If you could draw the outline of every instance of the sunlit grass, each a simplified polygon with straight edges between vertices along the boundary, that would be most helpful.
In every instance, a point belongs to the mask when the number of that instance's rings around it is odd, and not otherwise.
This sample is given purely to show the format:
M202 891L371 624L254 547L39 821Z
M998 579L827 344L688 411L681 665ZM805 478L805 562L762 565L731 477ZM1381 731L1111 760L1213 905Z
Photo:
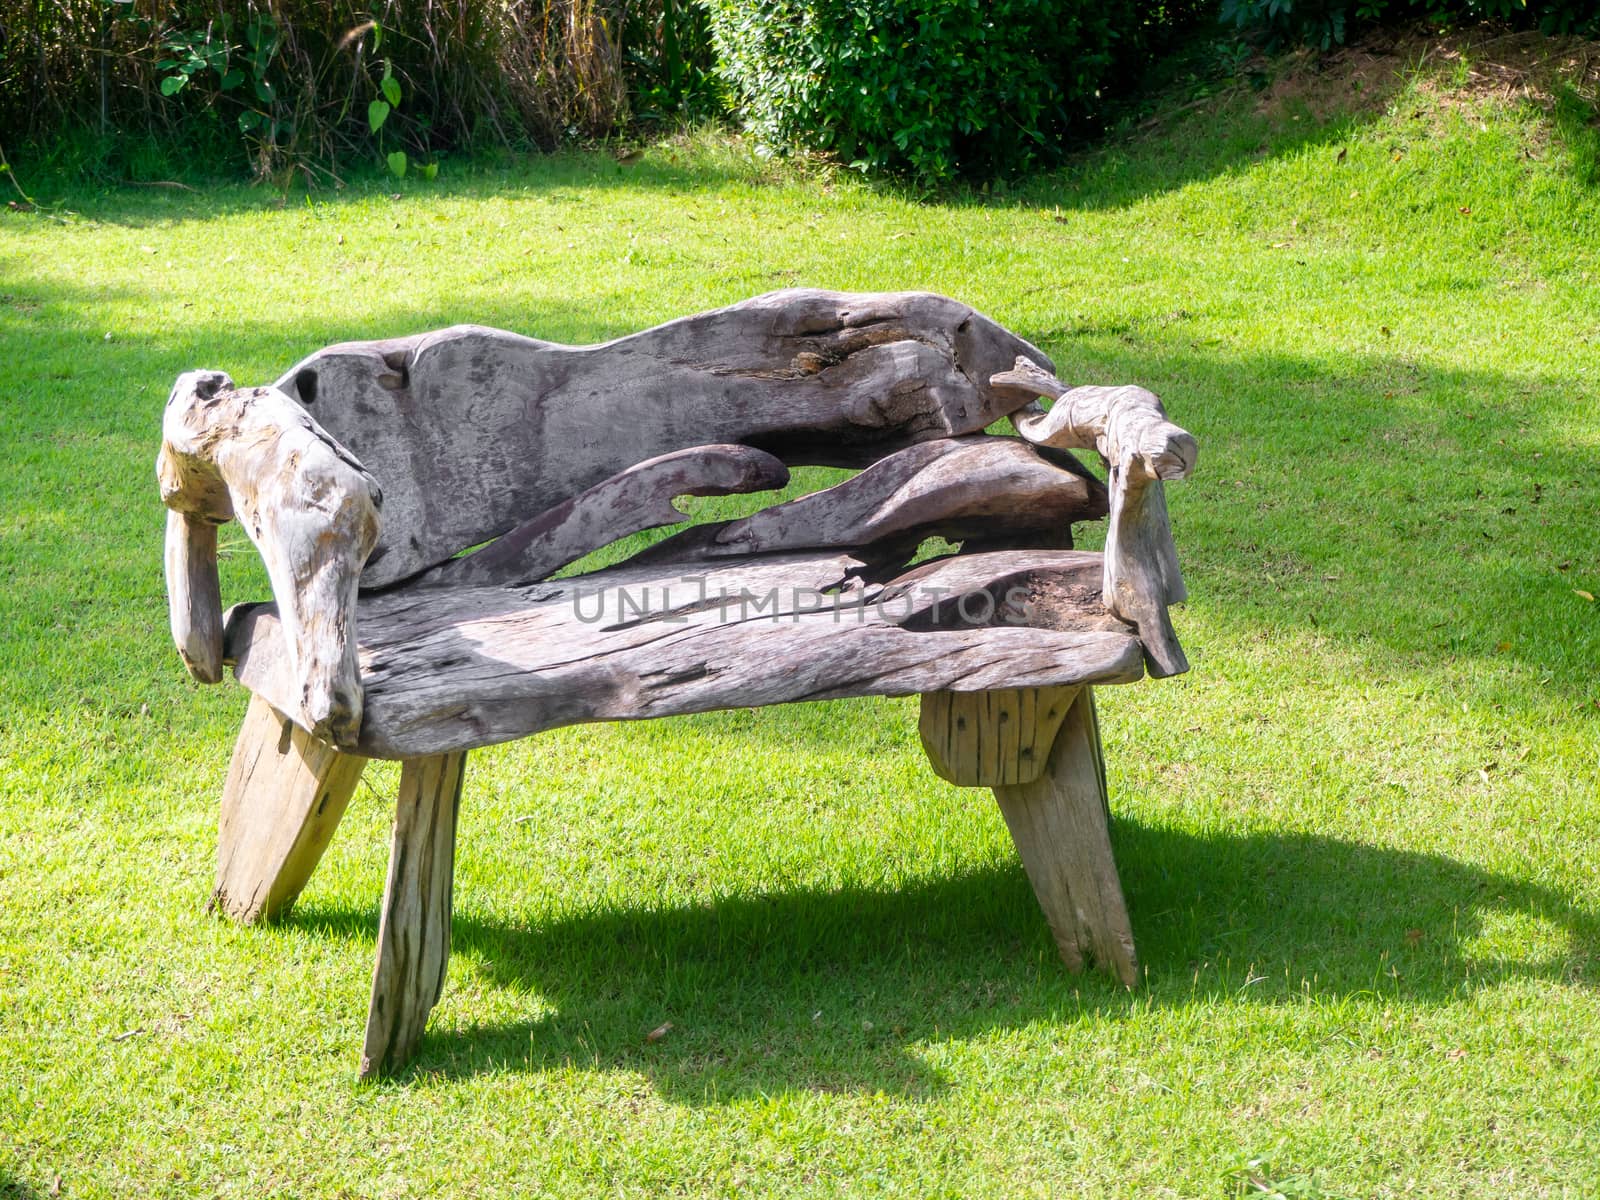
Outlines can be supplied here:
M55 195L65 223L0 211L0 580L0 1190L86 1195L672 1194L1222 1196L1252 1179L1305 1180L1306 1195L1593 1195L1600 1100L1599 609L1600 571L1600 202L1560 132L1527 107L1447 105L1409 85L1363 119L1263 118L1246 96L999 198L929 204L758 163L723 145L663 144L629 167L592 155L287 200L262 190ZM154 457L161 404L177 372L204 364L256 383L325 342L471 321L584 342L787 285L938 289L969 301L1047 349L1072 380L1142 383L1201 439L1199 474L1168 492L1192 600L1177 617L1194 672L1102 694L1117 844L1147 979L1135 993L1063 972L988 795L945 786L922 763L911 702L861 701L568 730L473 755L462 819L452 974L413 1075L373 1089L354 1085L396 770L376 766L291 922L247 931L206 917L217 797L244 693L189 685L166 638ZM223 574L230 600L264 594L253 552L234 530Z

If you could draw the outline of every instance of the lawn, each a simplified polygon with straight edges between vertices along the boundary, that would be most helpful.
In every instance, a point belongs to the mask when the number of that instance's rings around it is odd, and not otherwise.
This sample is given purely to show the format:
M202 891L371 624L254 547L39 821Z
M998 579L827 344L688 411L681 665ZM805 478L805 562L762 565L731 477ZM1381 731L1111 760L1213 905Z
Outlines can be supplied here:
M0 212L0 728L0 1196L798 1195L1031 1196L1595 1196L1600 1177L1600 208L1593 128L1530 104L1450 90L1460 69L1316 93L1236 91L1002 194L927 202L761 161L710 137L661 144L626 165L598 152L286 198L265 189L71 191L29 180L46 213ZM161 407L175 374L202 365L261 382L321 343L470 321L585 342L786 285L939 290L968 301L1045 348L1072 381L1144 384L1201 440L1198 474L1167 492L1192 598L1175 616L1193 672L1100 693L1118 853L1146 978L1134 992L1062 969L991 797L935 779L916 744L914 701L858 701L575 729L473 754L462 813L451 975L414 1071L376 1087L355 1084L397 770L371 768L322 867L288 922L246 930L207 916L217 800L245 693L189 684L167 638L154 464ZM254 551L229 527L225 599L266 594Z

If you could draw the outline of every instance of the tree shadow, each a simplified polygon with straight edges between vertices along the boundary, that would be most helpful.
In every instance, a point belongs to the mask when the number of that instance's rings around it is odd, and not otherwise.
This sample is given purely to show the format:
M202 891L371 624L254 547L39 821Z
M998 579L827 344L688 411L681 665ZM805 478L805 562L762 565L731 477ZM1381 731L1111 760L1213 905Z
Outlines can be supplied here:
M1600 78L1586 40L1531 32L1507 35L1488 27L1447 35L1421 27L1373 30L1357 43L1322 52L1302 49L1269 61L1260 60L1212 94L1184 103L1170 87L1157 89L1174 100L1130 131L1085 148L1061 167L1000 190L968 190L940 198L957 206L1105 211L1128 208L1155 197L1266 162L1343 147L1384 116L1414 83L1436 81L1444 98L1422 96L1421 108L1462 108L1483 99L1536 109L1575 180L1588 188L1600 182L1600 119L1595 95Z
M1600 531L1589 518L1600 498L1589 463L1593 452L1572 421L1572 398L1592 394L1593 384L1578 373L1516 375L1439 367L1409 353L1348 355L1335 367L1290 353L1221 354L1144 328L1121 334L1074 331L1068 369L1074 378L1138 382L1161 395L1168 411L1200 440L1202 464L1193 478L1166 490L1193 608L1242 636L1292 629L1334 638L1377 678L1467 660L1523 662L1547 675L1530 704L1561 694L1582 705L1595 698L1592 663L1600 659L1600 621L1572 605L1573 591L1600 577ZM1038 331L1042 345L1060 345L1063 331Z
M963 187L923 197L897 180L851 181L872 191L943 206L1117 208L1258 162L1341 141L1377 116L1405 82L1406 61L1362 48L1346 47L1324 56L1294 55L1278 67L1281 77L1258 91L1245 76L1210 97L1156 113L1127 136L1108 136L1073 156L1064 167L996 191ZM731 139L711 146L667 141L621 159L606 151L565 150L550 154L507 154L480 162L447 163L434 180L396 179L378 174L354 175L342 185L306 190L298 181L287 189L233 182L199 190L184 186L128 184L91 188L46 178L32 181L31 190L40 197L62 194L60 204L83 217L117 226L142 227L289 208L330 209L375 202L396 204L528 195L553 203L581 203L581 195L564 195L568 189L621 187L690 195L730 183L763 184L791 181L795 173L755 154L753 144Z
M31 340L49 331L57 331L80 324L87 310L106 301L147 298L149 292L127 287L101 287L85 286L58 276L33 272L38 262L15 254L0 255L0 339L25 338Z
M1357 666L1379 677L1466 661L1521 663L1542 673L1541 689L1497 698L1514 707L1595 700L1592 664L1600 658L1600 622L1574 605L1574 589L1593 591L1600 572L1600 530L1591 519L1600 490L1588 463L1591 448L1573 434L1571 400L1594 392L1580 364L1562 373L1443 368L1408 350L1352 352L1336 362L1286 351L1245 353L1184 337L1187 312L1137 317L1118 325L1089 321L1017 331L1053 354L1063 375L1076 381L1141 384L1160 394L1173 418L1196 434L1203 451L1196 476L1167 490L1193 611L1240 638L1293 630L1336 639ZM589 305L540 302L535 312L442 299L436 308L376 310L355 327L346 321L308 329L300 318L258 323L229 337L229 363L216 363L217 329L128 331L106 346L106 369L165 381L198 364L232 367L242 383L255 363L266 378L305 351L340 338L438 327L467 316L556 340L587 341L651 324L641 298L607 311L603 325ZM158 393L150 392L149 443L128 443L126 410L79 390L77 401L55 405L21 432L58 456L72 453L73 434L116 432L118 442L96 447L104 478L145 482L160 416ZM32 344L35 370L80 370L82 329L56 344L42 333L94 303L90 290L22 273L0 299L0 338ZM753 736L805 737L809 718L780 712L750 725ZM1428 281L1428 288L1493 289L1495 279L1465 274ZM1206 646L1194 642L1181 611L1176 622L1203 671ZM261 577L253 565L223 572L256 587ZM610 562L639 548L658 533L605 552ZM701 520L726 515L715 501L699 506ZM1086 525L1084 545L1093 549L1096 527Z
M1132 207L1145 200L1273 159L1293 158L1316 148L1340 146L1380 118L1393 98L1407 86L1409 64L1382 46L1343 47L1329 54L1294 53L1274 64L1276 78L1246 71L1213 94L1156 111L1129 133L1086 149L1056 171L1026 181L1004 193L969 192L956 201L986 206L1033 207L1102 211Z
M1370 997L1386 1003L1441 1004L1512 978L1593 985L1600 918L1548 889L1435 855L1379 848L1308 834L1197 834L1121 820L1113 832L1145 973L1144 985L1131 995L1100 974L1069 975L1061 965L1019 865L976 867L897 889L863 884L722 897L705 904L609 909L525 924L477 915L467 903L454 924L454 986L472 990L474 977L517 998L531 1015L510 1021L459 1024L429 1033L404 1079L571 1067L640 1073L664 1098L695 1105L786 1091L885 1092L913 1097L937 1094L946 1083L915 1049L933 1038L965 1039L1040 1022L1115 1022L1152 1008L1181 1008L1242 999L1268 1006L1316 997ZM306 932L364 942L376 940L373 912L308 905L288 919ZM1556 952L1518 957L1484 936L1503 918L1546 923L1566 945Z
M574 221L582 218L583 190L620 188L691 195L734 183L761 186L778 180L781 173L769 162L734 144L709 150L663 144L645 153L620 157L602 150L508 155L485 163L447 163L434 180L400 179L374 174L354 175L341 186L279 189L264 183L225 182L207 188L131 184L91 187L47 178L28 180L34 197L81 219L130 228L164 226L251 213L289 210L336 211L352 205L385 204L400 212L413 205L447 201L526 197L557 205L572 204Z

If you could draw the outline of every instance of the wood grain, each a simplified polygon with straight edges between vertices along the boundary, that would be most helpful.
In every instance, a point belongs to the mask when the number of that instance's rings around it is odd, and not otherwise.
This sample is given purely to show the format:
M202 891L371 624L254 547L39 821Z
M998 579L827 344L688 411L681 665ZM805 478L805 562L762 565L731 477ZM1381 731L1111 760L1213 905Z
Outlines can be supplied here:
M391 854L380 922L371 998L359 1069L360 1079L369 1080L396 1069L412 1059L445 982L451 941L453 873L457 818L464 776L465 754L456 753L406 761L402 766Z
M217 525L203 516L168 510L164 560L169 607L169 627L174 642L189 674L200 683L212 684L221 681L224 663L224 649L220 582L217 559Z
M712 445L668 454L637 464L527 522L474 553L445 562L417 576L417 583L431 585L537 582L591 552L632 533L688 520L687 516L672 503L675 497L738 494L784 487L790 477L787 467L773 456L750 447Z
M1043 772L1061 725L1078 694L1078 687L1006 689L978 692L940 691L921 695L918 734L936 775L960 786L998 786L1033 782Z
M1130 923L1109 838L1109 812L1092 689L1084 687L1073 704L1057 736L1045 771L1032 783L994 787L994 793L1064 962L1073 971L1095 964L1130 988L1137 982L1138 966Z
M363 575L366 586L389 585L489 540L645 460L698 445L738 443L766 450L789 464L866 466L908 443L980 431L1030 398L993 389L988 380L1022 355L1048 369L1051 360L1030 344L955 299L922 293L845 293L790 289L685 318L598 346L568 346L469 325L404 338L329 346L290 368L275 385L303 405L384 484L386 524Z
M262 697L253 695L232 756L221 804L216 881L210 907L246 924L287 914L319 862L362 775L366 758L335 750L278 713Z
M562 725L837 697L1129 681L1142 676L1142 651L1133 630L1106 612L1099 600L1100 557L1075 551L1022 550L958 555L881 578L849 551L823 551L696 564L627 564L591 575L519 587L401 588L362 596L357 623L367 708L358 748L372 757L406 758L491 744ZM227 625L228 652L240 682L269 699L294 694L282 626L272 604L233 609Z
M698 525L656 545L636 558L641 562L702 561L829 548L851 548L866 559L901 565L910 560L923 540L936 536L977 547L1071 548L1071 523L1099 518L1107 513L1105 488L1084 470L1048 460L1020 439L981 435L929 441L897 451L840 484L734 521Z

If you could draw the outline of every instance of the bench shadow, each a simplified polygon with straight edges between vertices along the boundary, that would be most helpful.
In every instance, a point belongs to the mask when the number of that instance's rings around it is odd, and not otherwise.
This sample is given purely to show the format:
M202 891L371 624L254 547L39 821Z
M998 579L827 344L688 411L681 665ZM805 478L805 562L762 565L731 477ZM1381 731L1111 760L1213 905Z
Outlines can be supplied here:
M1384 1003L1441 1004L1512 978L1594 985L1600 918L1555 891L1435 855L1381 848L1307 834L1192 834L1123 819L1113 832L1145 973L1143 987L1130 994L1099 974L1071 975L1061 966L1020 865L982 866L901 888L856 884L723 897L701 904L594 911L531 924L483 917L468 904L455 920L451 989L495 988L527 1006L526 1018L436 1027L401 1080L501 1072L576 1069L638 1073L665 1099L694 1105L793 1091L934 1095L947 1083L920 1055L921 1045L1050 1023L1114 1022L1144 1011L1244 1000L1267 1006L1314 997L1369 997ZM374 911L309 905L288 920L314 934L371 943L377 935Z

